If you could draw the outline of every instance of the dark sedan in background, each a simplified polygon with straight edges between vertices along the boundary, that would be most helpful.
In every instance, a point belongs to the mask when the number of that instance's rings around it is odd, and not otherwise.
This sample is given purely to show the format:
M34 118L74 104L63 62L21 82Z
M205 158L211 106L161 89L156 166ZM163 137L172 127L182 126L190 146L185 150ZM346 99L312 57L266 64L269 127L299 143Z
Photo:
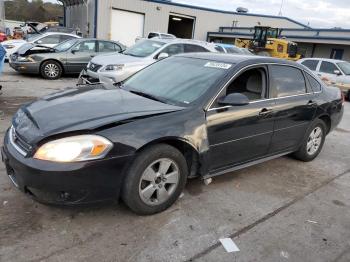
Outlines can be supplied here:
M29 43L22 46L17 52L10 56L10 66L18 72L32 74L39 74L44 78L53 80L60 78L62 74L76 74L81 72L87 65L93 57L97 55L114 53L123 51L126 47L118 42L104 40L90 39L83 38L85 39L72 39L60 44L53 48L30 44Z
M71 205L109 199L118 199L120 194L125 203L134 211L140 214L151 214L162 211L172 205L180 195L188 178L198 177L206 179L291 153L301 161L311 161L320 153L327 134L337 126L343 115L343 101L339 89L326 86L306 68L293 62L263 57L227 55L207 53L174 56L156 63L135 74L123 83L118 83L115 89L106 89L101 85L71 89L47 96L33 103L22 106L15 116L5 136L2 155L9 177L16 187L42 202Z

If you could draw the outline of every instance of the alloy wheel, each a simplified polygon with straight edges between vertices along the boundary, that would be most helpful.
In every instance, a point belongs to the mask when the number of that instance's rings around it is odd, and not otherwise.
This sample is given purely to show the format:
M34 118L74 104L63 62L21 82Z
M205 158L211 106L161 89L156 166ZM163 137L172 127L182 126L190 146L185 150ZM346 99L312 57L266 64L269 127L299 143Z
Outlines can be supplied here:
M50 78L54 78L58 76L59 74L60 69L59 68L56 64L47 64L44 69L45 74Z
M143 173L140 180L139 187L139 194L141 199L145 204L150 205L158 205L163 203L167 201L175 191L179 183L180 173L178 166L173 160L167 158L163 158L155 161L148 166Z
M315 154L321 146L323 133L322 129L319 127L315 127L312 131L307 141L307 153L311 156Z

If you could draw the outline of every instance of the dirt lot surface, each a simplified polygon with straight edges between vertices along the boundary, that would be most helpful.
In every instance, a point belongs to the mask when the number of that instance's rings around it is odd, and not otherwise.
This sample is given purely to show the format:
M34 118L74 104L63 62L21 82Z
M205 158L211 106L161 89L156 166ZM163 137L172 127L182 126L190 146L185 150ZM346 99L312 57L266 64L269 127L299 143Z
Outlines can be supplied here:
M136 216L121 203L117 205L110 204L83 208L61 208L42 205L33 201L14 187L7 176L3 164L0 162L0 261L154 261L314 261L321 262L332 261L345 262L350 261L350 103L346 102L343 120L338 128L328 136L323 151L317 159L308 163L299 162L289 157L284 157L222 176L214 179L212 184L205 186L201 180L190 180L182 196L175 205L163 213L147 217ZM12 116L20 105L43 95L74 85L76 78L66 78L56 81L47 81L37 77L19 75L7 67L0 81L3 86L3 94L0 98L0 145L5 131L9 127ZM231 237L241 251L228 254L218 240L224 237Z

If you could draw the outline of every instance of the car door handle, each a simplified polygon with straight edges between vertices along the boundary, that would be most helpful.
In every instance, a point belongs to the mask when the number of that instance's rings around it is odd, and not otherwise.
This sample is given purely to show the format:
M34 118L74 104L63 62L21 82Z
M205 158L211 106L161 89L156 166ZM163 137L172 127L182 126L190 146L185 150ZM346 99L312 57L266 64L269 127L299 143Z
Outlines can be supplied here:
M96 56L94 55L90 55L91 58L94 58Z
M307 104L307 105L312 106L316 106L317 104L315 101L311 100L309 100Z
M259 116L264 116L268 115L272 113L272 109L264 108L259 112Z

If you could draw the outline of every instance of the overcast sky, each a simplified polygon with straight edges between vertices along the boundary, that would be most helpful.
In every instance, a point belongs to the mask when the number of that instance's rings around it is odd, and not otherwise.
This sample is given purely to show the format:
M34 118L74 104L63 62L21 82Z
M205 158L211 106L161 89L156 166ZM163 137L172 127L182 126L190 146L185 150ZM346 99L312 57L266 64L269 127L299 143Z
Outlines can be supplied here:
M350 28L350 0L284 0L282 11L282 15L293 19L305 24L310 23L311 27L327 28L334 27ZM281 5L282 0L173 0L174 2L178 2L197 5L219 9L235 11L237 7L244 7L248 8L250 13L274 15L278 15ZM52 2L58 2L55 0L46 0Z

